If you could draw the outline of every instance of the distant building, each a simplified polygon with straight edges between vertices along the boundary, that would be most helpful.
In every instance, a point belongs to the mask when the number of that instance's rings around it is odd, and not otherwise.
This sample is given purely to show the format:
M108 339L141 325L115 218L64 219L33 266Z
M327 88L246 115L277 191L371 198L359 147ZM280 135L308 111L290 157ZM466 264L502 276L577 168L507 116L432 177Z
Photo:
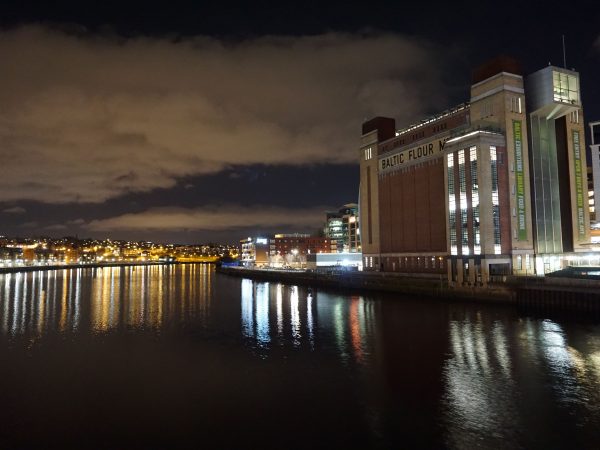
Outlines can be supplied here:
M325 236L330 239L337 240L337 252L354 253L360 253L361 249L359 223L358 204L354 203L343 205L338 211L328 211L326 215Z
M286 266L295 267L306 267L307 254L330 253L337 253L337 240L326 237L316 237L305 234L276 234L270 241L270 265L274 267L282 267Z
M517 63L509 58L499 58L474 71L470 102L396 131L394 118L377 117L363 124L360 152L360 195L361 233L364 270L445 274L451 283L477 285L507 274L544 274L583 259L579 255L590 250L589 212L585 179L587 171L583 119L578 73L558 67L548 66L524 78Z
M269 239L262 237L248 237L248 238L240 240L240 252L242 265L248 267L268 265L269 263Z

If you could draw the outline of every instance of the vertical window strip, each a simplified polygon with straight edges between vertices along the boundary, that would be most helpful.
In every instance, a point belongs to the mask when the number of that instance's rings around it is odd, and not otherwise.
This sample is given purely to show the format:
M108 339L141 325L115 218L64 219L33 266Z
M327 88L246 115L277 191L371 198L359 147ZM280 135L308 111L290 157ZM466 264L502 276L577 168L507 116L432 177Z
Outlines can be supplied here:
M496 254L501 254L500 227L499 191L498 184L497 159L497 151L495 146L490 146L491 173L492 181L492 204L493 218L494 252Z
M474 146L469 149L471 166L470 165L471 177L471 203L472 213L474 248L474 254L479 255L481 254L480 232L479 195L478 188L477 157L477 147Z
M450 152L447 156L447 162L448 170L447 174L448 184L448 199L449 221L450 250L452 255L457 255L457 238L456 215L455 185L454 168L454 154Z
M467 216L467 202L466 189L465 166L465 149L458 151L459 186L459 202L461 226L461 237L462 255L469 255L468 237Z

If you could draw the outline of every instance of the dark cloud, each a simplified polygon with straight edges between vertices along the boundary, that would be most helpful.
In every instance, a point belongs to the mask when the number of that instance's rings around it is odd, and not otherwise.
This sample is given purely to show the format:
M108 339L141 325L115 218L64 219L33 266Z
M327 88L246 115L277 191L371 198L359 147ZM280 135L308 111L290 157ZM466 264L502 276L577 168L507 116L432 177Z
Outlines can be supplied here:
M0 201L35 200L49 203L100 202L126 194L174 187L181 178L218 172L231 165L331 163L340 164L356 161L360 122L376 114L398 116L404 123L444 104L434 66L439 65L439 52L425 43L391 34L353 35L335 33L303 37L265 37L234 43L203 37L180 39L136 38L128 39L70 34L35 26L0 32L0 60L6 61L0 74L0 189Z
M148 230L190 230L219 231L243 228L264 228L277 226L286 227L294 226L298 229L315 228L322 226L325 218L325 211L332 208L325 207L305 208L287 208L267 206L259 206L249 207L233 205L225 206L197 208L155 208L138 213L130 213L105 219L92 221L83 227L91 231Z
M44 230L55 231L62 231L67 229L67 226L63 224L52 224L54 225L49 225L44 227Z
M3 213L12 214L22 214L26 213L26 209L22 207L18 206L14 206L16 207L5 208L7 209L2 210Z

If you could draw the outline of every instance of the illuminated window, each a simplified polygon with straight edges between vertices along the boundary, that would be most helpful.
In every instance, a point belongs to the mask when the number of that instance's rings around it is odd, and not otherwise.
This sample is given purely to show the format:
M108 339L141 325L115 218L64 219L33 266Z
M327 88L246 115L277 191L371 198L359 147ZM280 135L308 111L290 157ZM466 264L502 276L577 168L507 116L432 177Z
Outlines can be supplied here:
M578 80L576 76L556 71L553 71L553 83L554 101L559 102L575 104L579 104Z
M465 150L461 150L458 152L459 186L459 203L461 222L461 237L462 255L469 255L467 216L467 200L466 189L465 166Z
M500 227L500 220L499 197L498 181L497 162L497 152L495 146L490 146L491 173L492 183L492 204L493 224L494 246L494 254L501 254Z
M452 255L457 255L457 238L456 215L455 183L454 178L454 153L447 154L448 175L447 178L448 198L449 220L449 226L450 248Z
M470 155L471 189L471 196L472 218L473 225L474 247L474 254L478 255L481 254L480 229L479 197L478 184L477 161L477 148L474 146L469 149Z
M367 147L369 148L364 149L364 154L365 160L369 160L372 159L372 147Z

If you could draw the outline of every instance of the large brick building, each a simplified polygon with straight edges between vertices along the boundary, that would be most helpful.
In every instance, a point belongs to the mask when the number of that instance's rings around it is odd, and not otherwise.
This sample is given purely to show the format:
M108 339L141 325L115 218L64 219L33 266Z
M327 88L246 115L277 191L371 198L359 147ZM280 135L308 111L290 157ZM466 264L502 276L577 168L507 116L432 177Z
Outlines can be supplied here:
M494 275L543 273L560 268L569 255L587 251L589 247L588 208L584 205L586 165L583 120L579 90L579 76L576 72L549 66L525 78L514 60L499 58L477 70L474 75L470 101L407 128L396 130L394 119L378 117L363 124L360 158L361 197L360 201L363 266L365 270L445 274L451 282L472 284L485 283Z

